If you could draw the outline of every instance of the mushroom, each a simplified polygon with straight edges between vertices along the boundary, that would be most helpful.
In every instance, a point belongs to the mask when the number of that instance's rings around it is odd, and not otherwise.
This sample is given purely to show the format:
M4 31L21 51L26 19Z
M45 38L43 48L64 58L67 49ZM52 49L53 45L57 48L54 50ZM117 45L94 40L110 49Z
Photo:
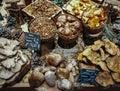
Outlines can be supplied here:
M10 57L11 57L17 54L17 51L13 51L10 49L1 49L0 47L0 54Z
M119 74L120 70L120 56L115 56L111 57L108 57L106 60L106 61L108 68L114 72L118 72Z
M116 55L118 50L117 46L113 43L108 40L104 40L105 44L105 49L108 53L112 55Z
M0 71L0 78L7 80L7 79L11 78L14 74L14 73L4 68L1 70Z
M96 52L92 51L92 50L89 46L87 49L83 51L83 56L84 56L92 63L98 65L98 61L99 62L102 60L100 54Z
M33 71L31 75L28 79L29 81L30 87L36 88L40 86L40 84L41 86L44 81L44 76L41 72L35 71Z
M116 82L120 82L120 73L113 73L112 71L112 76L115 81Z
M28 57L26 55L25 56L21 50L18 50L18 54L21 58L24 63L26 63L28 61Z
M15 67L11 68L11 71L15 73L20 71L21 70L21 66L18 62L17 64L16 62Z
M57 84L58 88L64 91L70 91L72 88L72 82L66 79L61 79L59 80L58 80Z
M13 67L15 67L15 63L14 60L15 62L15 57L11 58L9 58L1 62L1 63L5 68L9 69Z
M102 61L104 61L106 58L104 50L102 48L98 49L100 50L100 53Z
M0 61L5 60L7 57L3 55L0 54Z
M56 82L56 77L55 72L51 71L47 71L45 74L45 80L47 84L51 87L54 87Z
M56 76L61 79L66 78L64 79L68 79L70 75L70 73L68 69L64 68L58 68L56 72Z
M98 75L95 80L96 80L97 83L102 86L105 87L109 86L114 84L114 81L113 81L111 76L109 72L99 72Z
M98 40L93 43L95 44L91 46L93 47L91 47L93 51L98 51L103 45L104 47L104 42L100 40Z
M51 53L47 55L46 54L46 59L47 63L53 66L58 66L64 59L63 55L60 53Z

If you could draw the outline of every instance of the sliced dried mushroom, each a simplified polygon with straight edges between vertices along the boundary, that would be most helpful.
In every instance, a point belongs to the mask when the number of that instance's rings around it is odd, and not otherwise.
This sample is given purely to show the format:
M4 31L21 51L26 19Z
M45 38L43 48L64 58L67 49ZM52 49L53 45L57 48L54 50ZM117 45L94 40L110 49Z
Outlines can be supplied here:
M8 39L4 38L0 38L0 48L2 48L6 45L9 45L10 43L10 41Z
M1 70L0 71L0 78L7 80L7 79L11 78L14 74L14 73L4 68Z
M0 54L0 61L5 60L7 57L3 55Z
M10 45L6 46L4 46L5 49L14 50L19 44L19 42L18 41L14 41L12 39Z
M82 61L83 59L83 54L81 53L79 53L77 59L77 60Z
M102 70L105 71L110 72L106 64L106 63L101 61L101 62L98 63Z
M27 54L24 53L23 50L20 49L20 46L18 41L14 40L12 40L4 38L0 38L0 60L3 60L1 61L0 62L0 85L2 88L5 84L5 86L9 86L14 84L20 80L26 73L30 67L30 61L28 57L27 58ZM29 53L31 53L30 51Z
M11 40L4 38L0 38L0 43L1 41L0 46L0 48L12 50L17 46L19 45L19 42L15 40Z
M83 56L87 57L88 60L92 63L98 65L98 61L99 62L102 60L100 54L96 52L92 51L92 49L90 47L88 48L87 49L83 51Z
M100 40L98 40L93 43L95 44L91 46L93 47L91 47L93 51L98 51L103 45L104 47L104 42Z
M41 15L42 16L44 16L51 17L55 15L61 11L61 8L59 7L54 3L49 0L36 0L36 1L30 4L22 10L30 16L34 18L35 18Z
M17 50L13 51L10 49L1 49L0 47L0 54L10 57L11 57L17 54L17 51L15 51Z
M106 58L106 56L104 51L101 47L100 49L100 54L103 62Z
M95 80L96 80L97 83L102 86L105 87L109 86L114 84L114 81L113 81L111 76L109 72L99 72L99 73Z
M114 72L120 72L120 56L115 56L111 57L108 57L106 60L106 61L108 68Z
M21 50L18 50L18 54L21 58L24 63L26 63L28 61L28 57L26 55L25 56Z
M103 41L105 42L105 49L108 53L112 55L116 55L118 50L117 46L113 43L108 40Z
M11 58L9 58L1 62L1 63L5 68L9 69L13 67L15 67L15 57Z
M19 63L22 67L24 65L24 61L23 63L22 59L20 59L16 62Z
M117 82L120 82L120 73L112 73L112 75L113 79Z
M15 73L20 71L21 70L21 66L18 62L17 64L16 62L15 67L11 68L11 71Z

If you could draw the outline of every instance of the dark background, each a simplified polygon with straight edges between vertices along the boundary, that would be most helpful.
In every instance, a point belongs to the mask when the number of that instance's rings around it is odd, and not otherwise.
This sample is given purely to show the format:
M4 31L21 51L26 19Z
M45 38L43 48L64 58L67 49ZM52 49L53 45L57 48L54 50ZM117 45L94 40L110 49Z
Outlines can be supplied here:
M120 91L120 87L113 87L107 88L93 87L88 87L86 88L87 87L78 89L76 88L73 90L71 91ZM35 89L31 88L2 88L4 89L0 89L0 91L37 91Z

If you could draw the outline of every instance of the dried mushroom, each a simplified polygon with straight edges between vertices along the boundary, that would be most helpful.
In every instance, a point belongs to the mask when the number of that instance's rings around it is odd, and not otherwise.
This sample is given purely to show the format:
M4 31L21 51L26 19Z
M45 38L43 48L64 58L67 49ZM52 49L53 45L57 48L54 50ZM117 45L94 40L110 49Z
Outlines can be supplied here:
M110 72L110 71L107 66L106 63L101 61L101 62L98 63L98 64L101 68L104 72L105 71Z
M46 55L46 62L50 65L54 66L58 66L64 59L64 58L62 53L48 53L50 54Z
M95 44L91 46L93 47L91 47L93 51L98 51L103 45L104 47L104 42L100 40L98 40L93 43Z
M70 74L69 70L65 68L58 68L56 72L57 77L61 79L66 78L64 79L68 79Z
M0 61L5 60L7 57L3 55L0 54Z
M112 55L116 55L118 50L117 46L113 43L108 40L105 40L105 49L108 53Z
M30 33L31 32L37 34L41 36L41 39L47 39L52 37L52 35L53 37L55 33L57 28L56 27L56 26L52 19L49 19L49 17L42 16L44 17L38 17L36 18L32 21L31 22L29 26Z
M96 52L92 51L92 49L90 47L88 48L87 49L83 51L83 56L87 57L88 60L92 63L98 65L98 63L102 60L100 54Z
M58 33L62 34L64 36L72 36L78 34L76 33L82 31L82 24L80 20L74 16L70 14L63 12L54 17L55 22L58 28Z
M98 27L102 25L103 25L107 18L105 12L106 14L106 10L104 8L100 7L97 6L99 5L95 3L90 0L85 1L81 0L75 0L77 1L71 0L64 6L64 10L65 10L70 13L83 20L83 22L87 24L91 27Z
M114 84L114 81L113 81L111 76L109 72L99 72L99 73L95 80L96 80L97 83L101 86L106 87Z
M4 38L0 38L0 56L1 54L0 59L1 59L0 64L0 85L1 87L12 85L14 84L21 79L29 69L30 67L30 59L26 56L28 56L28 54L23 52L23 51L20 47L19 42L15 40L12 40ZM30 55L30 50L29 53Z
M117 82L120 82L120 73L112 73L112 75L113 79Z
M44 16L51 17L55 15L61 11L61 8L56 5L52 2L48 0L36 0L36 1L32 3L23 9L23 11L34 18L38 17L39 16Z
M106 60L106 61L108 68L114 72L120 72L120 56L115 56L111 57L108 57Z
M94 42L94 44L87 47L86 48L83 52L79 53L77 59L78 59L80 63L80 67L84 68L84 65L86 69L87 68L94 69L90 67L96 67L98 69L99 69L100 72L96 79L97 83L101 85L102 86L107 87L107 86L115 84L114 81L115 81L116 82L120 82L120 73L119 75L120 71L120 49L115 44L108 40L98 40ZM114 80L113 82L112 77ZM90 61L91 63L91 64L89 63Z
M30 87L36 88L40 86L44 81L45 77L44 76L41 72L37 71L33 71L30 76L28 80L29 80Z
M100 50L100 54L103 62L106 58L106 56L104 50L102 48L98 49Z

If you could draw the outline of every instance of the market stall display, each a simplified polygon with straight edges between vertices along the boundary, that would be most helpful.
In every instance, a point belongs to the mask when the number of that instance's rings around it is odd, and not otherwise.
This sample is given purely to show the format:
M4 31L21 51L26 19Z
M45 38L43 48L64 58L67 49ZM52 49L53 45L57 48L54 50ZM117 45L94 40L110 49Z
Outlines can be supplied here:
M16 19L13 15L9 16L5 16L2 12L1 15L3 18L0 22L0 83L0 87L2 88L10 86L11 87L31 87L41 91L45 90L46 91L70 91L74 89L74 87L78 88L83 87L94 87L98 86L104 88L111 87L111 86L115 87L119 87L120 83L120 49L119 47L120 43L120 39L118 35L120 35L119 28L120 22L120 6L115 3L120 1L113 0L110 2L107 0L36 0L31 2L28 6L25 6L20 9L22 18L26 23L28 25L21 29L21 24L16 24ZM8 21L4 25L1 23L5 19ZM10 3L18 4L13 1ZM22 0L14 0L17 2ZM10 0L5 0L8 2ZM26 29L28 29L26 33Z

